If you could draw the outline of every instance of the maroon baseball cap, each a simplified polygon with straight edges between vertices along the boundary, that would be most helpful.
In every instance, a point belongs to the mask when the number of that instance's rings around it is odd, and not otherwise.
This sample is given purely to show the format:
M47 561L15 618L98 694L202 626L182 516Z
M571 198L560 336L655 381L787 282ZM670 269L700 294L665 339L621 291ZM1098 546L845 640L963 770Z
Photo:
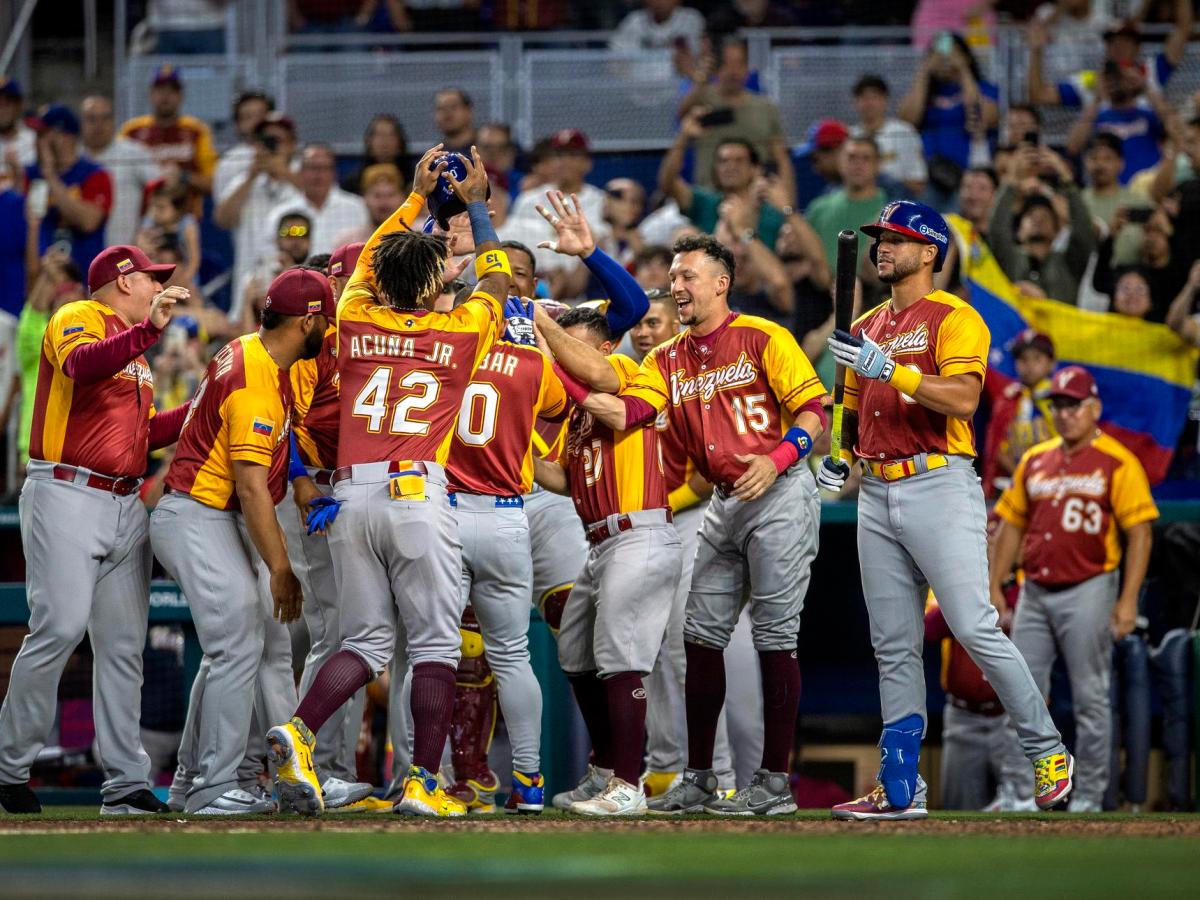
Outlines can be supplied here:
M554 134L550 139L550 146L554 151L561 152L590 153L589 142L583 132L577 129L562 129Z
M1077 365L1071 365L1060 370L1054 374L1048 394L1048 398L1064 397L1081 401L1093 397L1098 398L1099 394L1094 378L1085 368Z
M336 311L331 287L327 278L314 268L294 267L286 270L276 277L268 287L264 309L288 316L302 316L310 314L321 314L333 320Z
M131 274L137 272L145 272L156 276L161 283L167 281L175 270L176 266L172 264L153 264L143 251L135 246L125 245L117 245L105 249L93 259L88 270L88 291L93 294L100 288L115 280L118 276Z
M1032 328L1027 328L1013 338L1008 347L1009 351L1014 358L1018 357L1026 350L1033 349L1043 353L1052 359L1056 356L1052 339L1047 335Z
M326 267L327 275L338 277L349 277L357 265L359 257L365 246L365 242L355 242L340 246L332 253Z

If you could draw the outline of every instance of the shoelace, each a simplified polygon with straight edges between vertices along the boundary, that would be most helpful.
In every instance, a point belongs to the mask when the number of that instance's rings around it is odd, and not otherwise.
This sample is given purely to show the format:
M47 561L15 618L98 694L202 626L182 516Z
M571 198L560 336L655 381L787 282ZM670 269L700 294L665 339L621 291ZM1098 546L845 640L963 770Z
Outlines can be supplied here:
M863 799L877 806L890 805L886 797L886 793L882 785L877 783L870 793Z
M1043 758L1035 763L1035 772L1036 792L1039 796L1055 786L1057 781L1053 776L1053 771L1055 767L1051 757Z

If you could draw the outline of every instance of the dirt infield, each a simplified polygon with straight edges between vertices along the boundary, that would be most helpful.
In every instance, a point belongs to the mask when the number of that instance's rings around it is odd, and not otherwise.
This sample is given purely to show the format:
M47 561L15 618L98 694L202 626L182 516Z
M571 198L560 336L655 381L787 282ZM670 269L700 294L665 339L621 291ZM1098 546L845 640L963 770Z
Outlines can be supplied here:
M925 820L897 822L836 822L815 811L791 818L737 820L708 817L593 821L559 815L540 818L477 818L435 821L380 815L365 817L329 817L313 820L290 817L256 817L252 819L181 817L154 819L112 819L0 818L0 835L63 834L224 834L301 833L359 834L426 832L453 834L630 833L677 834L688 833L727 834L922 835L980 835L1082 837L1200 837L1200 816L1169 815L1125 816L1073 816L1069 815L1003 816L936 814Z

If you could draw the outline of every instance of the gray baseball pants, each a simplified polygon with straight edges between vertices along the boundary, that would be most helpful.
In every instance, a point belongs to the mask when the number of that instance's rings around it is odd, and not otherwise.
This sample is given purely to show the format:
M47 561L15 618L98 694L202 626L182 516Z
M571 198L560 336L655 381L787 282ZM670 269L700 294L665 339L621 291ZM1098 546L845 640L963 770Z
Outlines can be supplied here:
M991 783L1000 781L1010 747L1016 749L1025 780L1031 782L1029 765L1020 754L1014 734L1011 738L1004 715L987 715L953 706L948 700L943 711L941 774L941 795L943 808L953 810L982 810L993 798Z

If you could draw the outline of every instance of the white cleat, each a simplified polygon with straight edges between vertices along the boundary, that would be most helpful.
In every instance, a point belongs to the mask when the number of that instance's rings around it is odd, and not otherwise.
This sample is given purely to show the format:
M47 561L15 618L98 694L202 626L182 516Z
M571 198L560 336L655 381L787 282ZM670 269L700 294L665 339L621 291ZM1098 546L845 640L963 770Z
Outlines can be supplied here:
M625 816L638 816L648 814L646 798L640 783L634 786L614 775L608 782L603 791L593 799L573 802L567 810L576 814L600 817Z
M569 791L556 794L552 800L553 807L562 810L568 810L573 803L592 799L602 793L613 776L613 770L597 767L589 764L587 771L576 787Z
M338 778L330 777L322 785L325 809L330 810L339 808L361 800L370 795L373 789L372 784L346 781Z
M194 815L216 816L258 814L272 813L276 811L275 803L269 799L257 796L239 788L236 788L226 792L206 806L194 812Z

